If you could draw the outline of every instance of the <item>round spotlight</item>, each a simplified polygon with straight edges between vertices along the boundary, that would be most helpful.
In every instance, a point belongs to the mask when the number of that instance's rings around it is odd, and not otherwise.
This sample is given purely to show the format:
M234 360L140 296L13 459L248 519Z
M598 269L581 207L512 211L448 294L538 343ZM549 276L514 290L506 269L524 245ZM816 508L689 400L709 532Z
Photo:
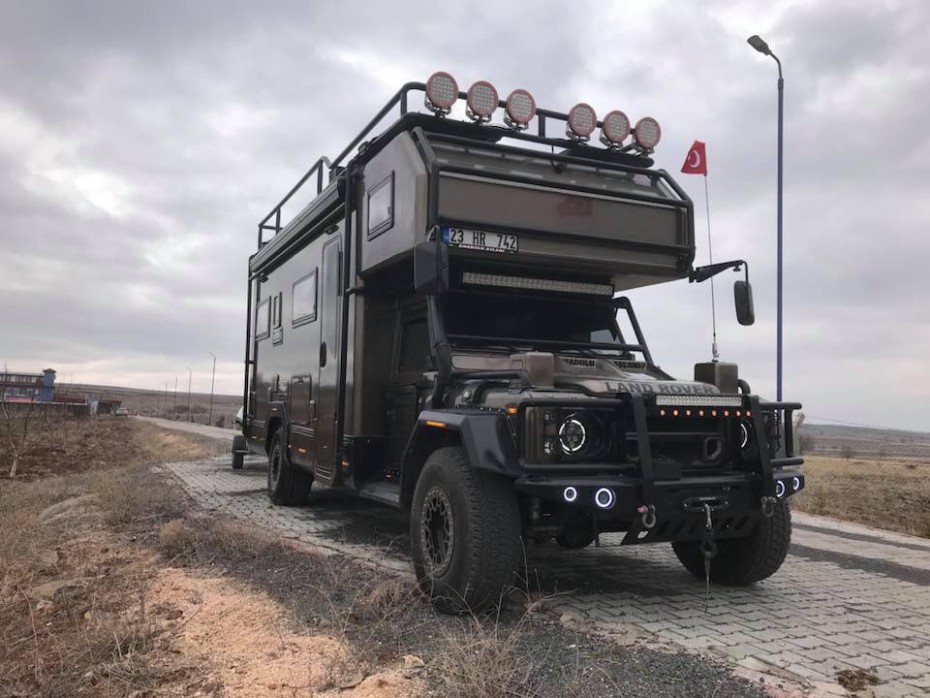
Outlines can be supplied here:
M596 491L594 499L597 506L602 509L610 509L615 504L615 494L611 489L605 488L601 488Z
M604 118L602 123L601 142L610 147L619 147L625 139L629 136L631 129L630 120L623 111L615 110L608 113Z
M799 477L794 477L792 480L792 487L794 491L798 491L801 487L801 482Z
M634 129L634 139L641 148L646 151L652 151L661 140L661 128L658 122L652 117L643 117L637 123Z
M783 480L777 480L775 484L775 488L776 496L779 498L783 498L786 492L786 487Z
M511 92L506 101L506 115L504 121L509 126L520 130L525 129L536 114L536 104L534 99L530 93L524 89L516 89Z
M567 486L563 491L563 497L564 501L568 503L572 503L576 501L578 496L578 493L575 487L571 486Z
M449 73L440 71L432 74L426 82L426 106L438 114L447 114L458 98L458 86L455 80Z
M558 434L561 447L564 453L570 455L574 455L580 452L585 446L587 439L587 431L583 422L575 415L571 415L564 420L560 426Z
M572 107L568 115L568 122L566 135L576 140L588 140L595 129L597 124L597 118L594 109L586 103L579 103Z
M490 120L491 116L498 106L499 102L498 92L491 83L484 81L477 81L468 90L466 102L467 106L466 115L476 121L482 122Z

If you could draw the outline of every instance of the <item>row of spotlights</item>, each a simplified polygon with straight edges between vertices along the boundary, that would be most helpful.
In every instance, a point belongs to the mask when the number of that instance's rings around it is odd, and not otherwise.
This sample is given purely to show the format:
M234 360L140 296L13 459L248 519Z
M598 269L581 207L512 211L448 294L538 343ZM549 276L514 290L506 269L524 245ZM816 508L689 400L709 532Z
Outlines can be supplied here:
M625 113L619 110L612 110L602 120L601 142L609 148L619 148L632 131L634 142L642 150L648 152L654 150L661 138L661 127L653 117L643 117L633 126ZM425 102L427 108L440 115L448 114L458 98L459 93L458 84L450 74L445 72L436 72L427 80ZM466 105L466 115L478 123L490 121L500 102L497 90L491 83L482 80L474 83L467 92ZM536 102L526 89L517 89L512 91L506 99L504 121L507 126L519 130L525 129L536 114ZM572 107L568 115L566 135L573 140L581 142L588 141L596 128L598 120L594 110L588 103L579 103Z

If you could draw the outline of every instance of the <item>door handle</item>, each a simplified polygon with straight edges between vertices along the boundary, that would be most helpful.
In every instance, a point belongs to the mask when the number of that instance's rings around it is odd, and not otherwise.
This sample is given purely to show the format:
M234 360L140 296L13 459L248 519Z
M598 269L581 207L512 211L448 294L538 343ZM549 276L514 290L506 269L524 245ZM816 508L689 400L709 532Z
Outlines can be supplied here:
M325 367L327 360L327 345L325 341L320 343L320 348L319 363L320 367Z

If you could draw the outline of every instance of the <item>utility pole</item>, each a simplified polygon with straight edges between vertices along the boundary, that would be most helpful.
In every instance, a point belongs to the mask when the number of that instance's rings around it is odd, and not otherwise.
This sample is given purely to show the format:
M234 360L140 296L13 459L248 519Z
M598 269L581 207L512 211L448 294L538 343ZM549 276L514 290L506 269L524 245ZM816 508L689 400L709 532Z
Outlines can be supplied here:
M190 367L186 367L189 372L188 399L187 397L187 414L189 422L193 421L191 413L191 391L192 371Z
M174 387L173 408L174 416L178 415L177 414L177 389L178 379L176 374L175 378Z
M211 377L211 391L210 396L209 419L209 425L213 426L213 414L214 392L215 378L216 360L216 356L213 352L209 352L213 358L213 365Z

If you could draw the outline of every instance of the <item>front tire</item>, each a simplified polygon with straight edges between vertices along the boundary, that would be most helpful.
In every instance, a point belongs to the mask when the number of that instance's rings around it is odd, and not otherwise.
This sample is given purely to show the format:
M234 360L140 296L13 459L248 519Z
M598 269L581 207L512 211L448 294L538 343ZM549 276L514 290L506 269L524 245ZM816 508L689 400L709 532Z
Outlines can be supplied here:
M499 602L514 582L516 570L522 555L521 529L519 507L512 484L505 479L471 468L461 448L442 448L430 455L418 479L411 507L410 532L413 562L417 578L423 591L431 597L436 608L445 613L476 611Z
M312 483L312 475L305 471L291 464L280 429L273 435L268 454L269 461L267 487L269 497L274 504L288 506L302 504L306 502Z
M762 518L752 533L746 538L719 541L717 555L711 560L710 577L712 582L725 586L745 586L768 578L778 570L787 556L791 537L791 516L788 501L779 501L775 507L771 518ZM676 542L671 545L681 564L698 579L705 580L704 559L698 542Z

